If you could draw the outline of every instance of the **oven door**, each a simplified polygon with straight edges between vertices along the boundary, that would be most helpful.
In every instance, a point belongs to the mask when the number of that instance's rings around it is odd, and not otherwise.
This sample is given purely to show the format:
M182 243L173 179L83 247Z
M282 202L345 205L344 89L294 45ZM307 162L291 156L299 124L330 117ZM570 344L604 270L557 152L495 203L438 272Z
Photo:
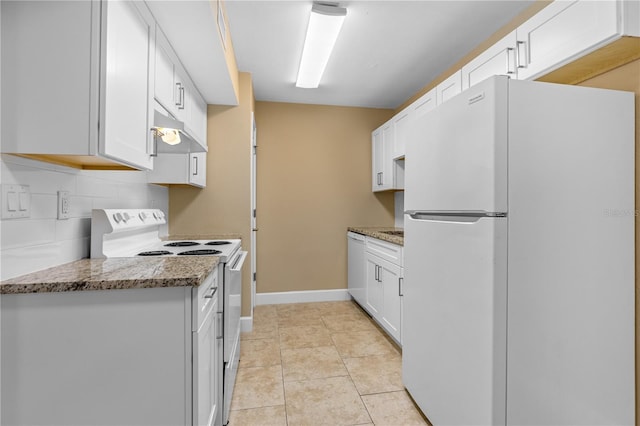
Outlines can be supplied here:
M238 366L240 351L240 341L239 337L240 329L241 304L242 282L242 268L247 255L247 251L240 251L225 264L224 287L224 359L225 363L224 376L224 401L223 424L227 424L229 412Z

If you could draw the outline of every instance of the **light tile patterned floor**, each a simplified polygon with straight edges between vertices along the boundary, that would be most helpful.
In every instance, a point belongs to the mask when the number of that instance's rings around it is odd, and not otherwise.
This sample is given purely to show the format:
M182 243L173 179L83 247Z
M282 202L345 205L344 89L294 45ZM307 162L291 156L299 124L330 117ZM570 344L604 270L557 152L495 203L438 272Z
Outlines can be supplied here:
M242 334L240 365L231 407L230 426L271 425L423 425L428 424L417 409L403 387L401 377L401 354L369 317L355 303L348 301L257 306L254 312L253 332Z

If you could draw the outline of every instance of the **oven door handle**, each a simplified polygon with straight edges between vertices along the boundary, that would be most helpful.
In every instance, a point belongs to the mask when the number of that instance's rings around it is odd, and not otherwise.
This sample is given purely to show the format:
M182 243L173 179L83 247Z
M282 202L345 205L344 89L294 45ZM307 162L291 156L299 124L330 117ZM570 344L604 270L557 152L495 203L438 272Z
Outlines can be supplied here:
M242 270L243 264L249 252L245 251L241 251L235 259L231 262L232 267L231 265L230 271L233 272L239 272Z

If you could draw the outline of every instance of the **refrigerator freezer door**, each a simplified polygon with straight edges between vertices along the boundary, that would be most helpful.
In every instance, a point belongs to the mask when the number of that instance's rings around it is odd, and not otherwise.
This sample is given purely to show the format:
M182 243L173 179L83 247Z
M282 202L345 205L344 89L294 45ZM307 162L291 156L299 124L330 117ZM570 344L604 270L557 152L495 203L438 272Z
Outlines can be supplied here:
M508 78L503 76L489 79L458 95L414 122L406 148L405 181L405 209L427 211L466 211L507 212L507 100Z
M634 224L637 212L634 201L634 95L630 93L514 80L510 86L509 204L508 397L507 423L511 425L624 425L635 424L634 341L634 271L636 264L634 249Z
M505 425L506 383L506 284L507 218L489 218L451 217L441 220L420 220L405 216L405 267L403 329L403 382L411 395L432 423L440 425Z

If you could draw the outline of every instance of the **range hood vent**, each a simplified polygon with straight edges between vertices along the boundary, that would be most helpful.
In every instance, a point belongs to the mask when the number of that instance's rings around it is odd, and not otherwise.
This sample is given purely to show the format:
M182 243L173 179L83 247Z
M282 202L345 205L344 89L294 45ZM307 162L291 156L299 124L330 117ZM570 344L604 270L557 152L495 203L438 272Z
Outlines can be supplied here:
M156 135L157 153L181 153L206 152L207 148L198 143L185 129L185 123L175 118L160 104L156 100L154 107L154 120L152 128L157 130L162 129L172 129L177 131L180 135L181 142L177 144L173 145L163 142L159 135Z

